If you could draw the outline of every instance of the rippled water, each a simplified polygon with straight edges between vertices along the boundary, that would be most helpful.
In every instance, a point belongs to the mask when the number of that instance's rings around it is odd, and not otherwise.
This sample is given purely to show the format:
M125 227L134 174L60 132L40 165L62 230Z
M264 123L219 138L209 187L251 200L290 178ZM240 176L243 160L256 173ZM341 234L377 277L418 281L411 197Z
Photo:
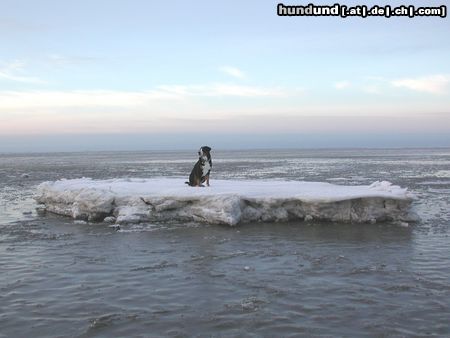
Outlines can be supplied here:
M408 226L396 224L281 223L273 224L248 224L236 227L189 224L147 224L125 226L118 232L102 223L88 224L49 214L37 215L32 195L36 185L43 181L61 178L90 177L97 178L175 176L188 175L195 161L195 153L166 152L0 155L0 337L109 337L113 336L154 337L216 337L363 336L450 336L450 149L415 150L305 150L226 152L214 152L211 185L215 179L269 178L332 182L338 184L366 184L378 180L387 180L413 190L419 197L414 207L423 220Z

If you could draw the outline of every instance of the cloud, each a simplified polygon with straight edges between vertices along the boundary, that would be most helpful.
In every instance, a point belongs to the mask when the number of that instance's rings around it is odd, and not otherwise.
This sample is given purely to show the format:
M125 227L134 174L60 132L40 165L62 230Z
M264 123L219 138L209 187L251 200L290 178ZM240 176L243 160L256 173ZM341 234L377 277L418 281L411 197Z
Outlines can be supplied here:
M288 92L280 88L270 88L260 87L246 86L227 84L217 84L212 87L211 95L220 96L230 96L253 97L280 97L289 96Z
M45 84L46 82L37 78L33 77L29 77L21 76L10 74L1 70L0 71L0 78L17 82L35 84Z
M40 90L26 91L0 91L0 111L17 110L25 110L35 108L62 108L81 107L87 109L91 107L105 107L118 108L122 107L139 108L150 108L154 103L170 101L170 105L176 101L199 97L228 97L257 98L269 97L270 98L278 98L298 95L302 89L294 90L289 90L279 87L266 87L237 85L233 84L216 83L208 85L162 85L149 90L141 91L88 90L56 91L44 91Z
M223 66L219 68L219 70L228 75L238 79L243 79L246 77L244 73L239 69L235 67L227 66Z
M176 99L177 96L168 92L158 91L145 91L127 92L104 90L100 90L82 91L6 91L0 92L0 110L16 109L42 108L51 107L55 108L78 107L83 107L87 108L94 107L124 107L143 106L148 102L153 100Z
M45 84L46 82L35 77L25 76L23 74L25 70L26 63L20 60L15 60L8 63L0 63L0 80L3 79L11 81L24 83L35 84Z
M381 94L381 90L379 86L377 85L366 85L362 87L362 91L369 94Z
M341 82L336 82L334 85L335 88L339 90L342 90L347 88L351 86L351 83L348 81L339 81Z
M233 117L248 115L272 114L280 109L286 95L294 95L298 97L298 91L281 88L242 86L230 84L217 83L208 85L171 85L155 87L145 91L96 90L50 90L0 91L0 117L4 120L0 124L0 134L34 133L108 132L137 131L152 132L182 130L191 125L206 126L214 126L220 129L223 118L233 122ZM268 111L257 112L257 108L263 108ZM273 97L282 99L273 101ZM192 123L183 122L183 118Z
M58 54L49 54L48 57L47 57L51 64L62 66L63 65L83 65L85 64L98 62L102 60L101 58L89 56L70 56Z
M431 76L415 78L407 78L399 79L391 81L391 84L396 87L401 87L416 91L429 93L436 94L441 94L447 92L449 86L450 80L450 76L446 75L435 75Z
M260 97L286 97L301 93L302 89L291 90L280 87L271 87L253 86L241 85L226 83L213 83L206 85L166 85L158 86L157 89L160 93L165 93L179 96L180 97L193 97L197 96L212 97L228 96L253 98Z

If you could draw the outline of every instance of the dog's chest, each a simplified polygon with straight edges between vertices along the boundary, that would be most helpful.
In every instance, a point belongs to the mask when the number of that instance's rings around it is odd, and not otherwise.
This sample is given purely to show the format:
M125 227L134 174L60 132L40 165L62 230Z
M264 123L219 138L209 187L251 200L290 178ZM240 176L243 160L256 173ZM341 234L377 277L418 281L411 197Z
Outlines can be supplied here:
M211 168L210 162L209 161L205 161L204 165L202 167L202 177L206 176L210 170Z

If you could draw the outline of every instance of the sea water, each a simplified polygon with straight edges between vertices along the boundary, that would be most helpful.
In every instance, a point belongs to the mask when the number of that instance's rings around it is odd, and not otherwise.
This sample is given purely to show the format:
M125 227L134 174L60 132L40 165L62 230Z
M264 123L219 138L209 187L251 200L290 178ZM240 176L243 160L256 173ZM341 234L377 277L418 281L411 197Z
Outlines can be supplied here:
M318 181L349 185L361 185L383 180L408 188L419 196L413 207L422 220L416 223L351 224L311 222L247 224L235 227L188 223L142 224L123 226L119 230L104 223L88 223L37 211L33 196L38 183L62 178L173 177L188 176L196 160L196 152L125 152L10 154L0 155L0 337L74 337L132 336L137 337L209 337L234 336L238 337L341 336L371 336L450 335L450 149L346 149L342 150L297 150L213 151L212 186L215 179L269 179Z

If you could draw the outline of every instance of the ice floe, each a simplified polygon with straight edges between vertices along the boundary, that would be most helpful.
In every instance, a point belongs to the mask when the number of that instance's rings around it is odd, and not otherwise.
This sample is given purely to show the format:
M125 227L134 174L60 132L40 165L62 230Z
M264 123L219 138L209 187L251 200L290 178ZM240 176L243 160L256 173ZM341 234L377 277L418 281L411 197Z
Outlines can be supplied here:
M376 182L370 185L348 186L319 182L248 180L213 180L210 187L191 187L185 184L185 179L179 178L93 180L89 178L45 182L39 185L35 200L44 205L47 211L81 220L114 222L118 224L149 222L186 222L190 221L232 225L249 222L275 222L297 220L322 220L355 223L385 221L414 221L417 217L411 210L411 205L414 195L407 190L386 181Z

